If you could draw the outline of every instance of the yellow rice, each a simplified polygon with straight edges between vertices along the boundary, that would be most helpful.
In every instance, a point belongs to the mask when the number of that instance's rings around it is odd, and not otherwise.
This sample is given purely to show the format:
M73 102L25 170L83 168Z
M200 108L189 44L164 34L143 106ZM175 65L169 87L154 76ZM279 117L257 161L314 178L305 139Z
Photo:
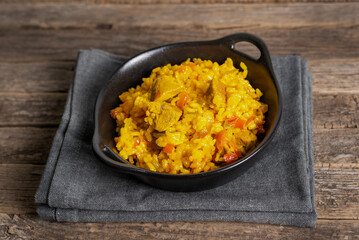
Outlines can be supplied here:
M119 97L122 102L119 106L111 111L111 115L116 120L118 137L114 139L116 143L116 151L122 158L139 167L153 171L174 174L189 174L210 171L239 160L257 145L257 135L264 132L263 127L267 105L259 101L263 93L258 89L254 89L246 79L248 72L246 65L242 62L239 70L233 66L233 61L229 57L221 66L216 62L196 58L187 60L179 65L168 65L153 69L151 75L143 80L142 84L123 93ZM160 81L173 83L179 90L169 99L161 100L155 86ZM169 107L169 112L175 111L170 124L165 121L162 126L159 118L168 119L160 113L165 106ZM225 94L221 94L219 89L225 89Z

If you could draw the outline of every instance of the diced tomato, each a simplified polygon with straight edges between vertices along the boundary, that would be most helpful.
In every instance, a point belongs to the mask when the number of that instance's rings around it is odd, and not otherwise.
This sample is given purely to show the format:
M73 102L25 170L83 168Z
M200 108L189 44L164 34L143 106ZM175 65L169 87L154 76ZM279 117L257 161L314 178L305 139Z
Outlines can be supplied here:
M222 153L224 146L225 142L227 141L226 130L223 130L217 135L216 140L216 147L220 153L221 151Z
M239 157L236 153L228 153L224 155L224 161L228 164L235 162Z
M164 152L169 154L172 153L174 146L173 144L169 143L167 143L167 144L163 150Z
M161 93L160 92L156 92L155 96L155 100L159 98L161 95Z
M235 123L235 127L234 125L235 128L243 129L246 122L246 121L240 118L238 118Z
M117 115L121 112L120 111L116 109L112 109L110 112L112 118L115 119L116 119Z
M187 93L183 92L179 94L179 99L177 103L177 106L182 109L183 109L185 105L189 103L191 100L190 96Z
M186 66L182 65L181 65L178 70L178 72L183 73L186 71Z
M187 65L187 66L191 67L192 70L194 70L194 69L196 65L196 64L192 62L188 62Z
M239 158L244 156L242 154L238 149L235 151L236 154Z
M239 117L233 116L231 118L227 118L227 122L230 123L235 123L238 118Z
M243 129L246 123L246 121L236 116L234 116L232 117L228 119L227 118L227 123L229 126L233 126L235 128Z
M142 138L138 138L135 143L134 145L136 146L140 145L141 141L142 142L146 144L146 140L145 140Z

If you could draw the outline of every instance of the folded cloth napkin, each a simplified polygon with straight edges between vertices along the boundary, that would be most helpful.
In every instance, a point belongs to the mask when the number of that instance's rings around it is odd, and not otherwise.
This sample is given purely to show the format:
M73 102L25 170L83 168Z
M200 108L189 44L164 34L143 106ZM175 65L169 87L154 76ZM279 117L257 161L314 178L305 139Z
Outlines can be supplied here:
M99 50L84 50L79 53L74 80L70 88L64 113L58 130L55 136L42 179L34 200L39 204L37 211L40 217L57 221L80 222L135 222L170 221L238 221L315 227L317 215L315 206L313 174L313 139L311 75L307 67L307 63L298 56L273 57L273 63L275 72L282 89L284 107L280 126L271 143L257 156L260 160L244 174L233 181L222 186L209 190L197 192L173 192L157 189L141 182L129 175L118 173L97 159L92 151L93 117L95 100L100 89L118 68L125 62L127 58L110 54Z

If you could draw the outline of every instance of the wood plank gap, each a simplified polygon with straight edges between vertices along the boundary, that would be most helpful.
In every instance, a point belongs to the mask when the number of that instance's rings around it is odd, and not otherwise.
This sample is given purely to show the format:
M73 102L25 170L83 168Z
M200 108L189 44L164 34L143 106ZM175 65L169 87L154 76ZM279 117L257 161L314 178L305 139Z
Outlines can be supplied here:
M340 218L332 218L322 217L318 217L318 220L322 220L335 221L359 221L359 218L344 218L346 217Z
M257 4L280 3L286 3L290 4L301 3L324 3L328 4L347 3L354 3L359 1L357 0L62 0L61 3L82 3L92 5L119 5L130 4L134 5L165 4L210 4L214 5L219 4ZM57 0L1 0L0 3L5 4L30 4L57 4L60 2Z
M58 128L59 124L60 123L56 123L40 122L32 122L16 123L12 123L14 124L7 122L0 122L0 128L15 128L22 127L26 128L27 127L44 128Z
M359 19L356 13L359 12L359 4L353 3L338 3L334 5L322 3L304 3L288 4L284 3L268 4L157 4L140 5L126 4L120 6L114 5L89 5L81 3L45 4L4 4L0 10L0 29L26 28L37 29L79 29L84 28L109 30L129 26L165 28L173 28L181 26L207 26L217 28L256 26L256 28L281 27L288 27L292 28L301 27L353 27L357 26Z

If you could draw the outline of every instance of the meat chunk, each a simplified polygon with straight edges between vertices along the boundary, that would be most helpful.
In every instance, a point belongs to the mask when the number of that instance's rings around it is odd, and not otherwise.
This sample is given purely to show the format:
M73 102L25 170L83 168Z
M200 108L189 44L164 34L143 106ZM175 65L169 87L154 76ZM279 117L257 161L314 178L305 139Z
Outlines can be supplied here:
M151 93L150 100L153 101L165 101L175 96L179 93L180 93L183 88L183 85L179 83L174 79L173 78L169 78L158 76L160 77L156 78L152 85L151 89Z
M226 85L219 80L220 79L214 78L211 82L209 87L207 91L207 95L209 96L211 100L216 106L220 107L225 105L226 103Z
M257 137L255 134L248 130L238 130L234 132L234 136L235 140L238 145L243 145L243 146L247 152L248 151L254 147L255 147L255 143L257 142Z
M182 111L177 107L165 102L159 103L161 102L151 102L148 110L153 119L153 125L154 129L160 132L166 131L167 130L175 124L180 118L182 114Z

